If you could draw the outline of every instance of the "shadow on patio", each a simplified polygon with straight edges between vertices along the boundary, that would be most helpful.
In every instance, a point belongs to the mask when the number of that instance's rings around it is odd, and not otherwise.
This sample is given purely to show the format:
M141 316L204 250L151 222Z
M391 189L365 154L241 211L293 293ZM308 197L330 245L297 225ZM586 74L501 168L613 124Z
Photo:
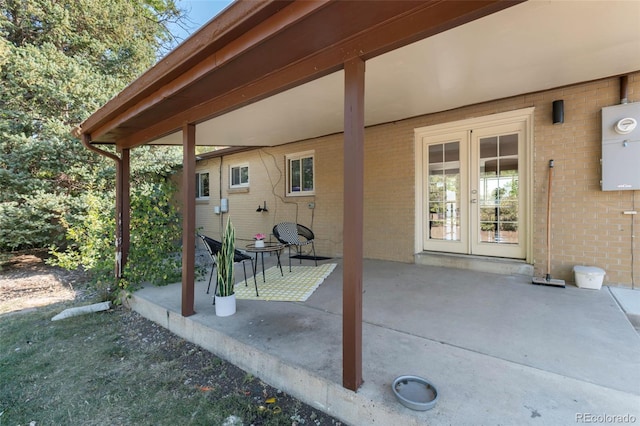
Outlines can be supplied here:
M339 265L306 302L275 302L238 300L235 316L216 318L211 297L205 294L207 282L196 282L196 314L187 318L180 317L181 284L141 289L131 298L132 309L309 404L351 424L443 424L572 424L588 415L633 416L640 420L640 338L605 286L599 291L579 289L569 284L565 289L532 285L530 276L512 276L391 262L365 260L363 290L363 386L355 393L342 388L342 265L340 259L328 261ZM407 409L396 402L390 387L395 377L407 374L423 376L436 385L441 397L434 409L421 413Z

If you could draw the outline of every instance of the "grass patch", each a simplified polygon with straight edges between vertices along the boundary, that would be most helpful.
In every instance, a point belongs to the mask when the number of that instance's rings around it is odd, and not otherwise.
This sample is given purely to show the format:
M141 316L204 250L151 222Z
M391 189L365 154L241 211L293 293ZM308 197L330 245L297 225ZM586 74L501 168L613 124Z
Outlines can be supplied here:
M0 316L0 425L35 424L80 424L84 425L127 424L181 425L192 424L222 425L233 415L247 425L340 424L333 419L318 412L204 350L180 339L158 326L123 308L50 322L50 318L61 310L61 306L54 305L32 312Z

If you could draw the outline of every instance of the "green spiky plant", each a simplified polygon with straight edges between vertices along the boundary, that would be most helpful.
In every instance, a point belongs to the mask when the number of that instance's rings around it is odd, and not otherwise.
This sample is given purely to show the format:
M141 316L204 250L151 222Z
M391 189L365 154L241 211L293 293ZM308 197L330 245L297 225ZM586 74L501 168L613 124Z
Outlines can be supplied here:
M235 281L234 270L235 230L229 217L222 239L222 247L217 256L217 273L218 295L222 297L230 296L234 294L234 287Z

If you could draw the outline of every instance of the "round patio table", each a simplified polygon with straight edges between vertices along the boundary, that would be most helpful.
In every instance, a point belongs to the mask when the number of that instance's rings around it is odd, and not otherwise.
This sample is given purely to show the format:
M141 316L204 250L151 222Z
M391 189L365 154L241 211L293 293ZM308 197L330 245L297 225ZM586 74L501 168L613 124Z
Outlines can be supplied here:
M265 242L263 247L256 247L254 243L246 245L246 251L252 253L256 253L256 261L254 264L254 278L257 271L258 257L259 254L262 264L263 282L266 282L264 264L264 253L275 253L277 257L277 265L280 269L282 277L283 276L283 272L281 263L280 259L280 255L282 251L285 247L285 245L278 242Z

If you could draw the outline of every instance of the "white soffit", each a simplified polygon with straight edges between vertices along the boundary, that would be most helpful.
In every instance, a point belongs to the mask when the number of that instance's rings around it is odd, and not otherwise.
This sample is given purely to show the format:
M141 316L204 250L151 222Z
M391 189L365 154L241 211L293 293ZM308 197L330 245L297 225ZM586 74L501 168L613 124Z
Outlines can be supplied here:
M366 120L368 125L451 109L463 106L562 86L640 70L640 1L530 1L421 41L373 59L367 63L366 100Z
M344 118L343 112L344 72L340 71L308 83L205 122L196 126L196 139L204 137L215 145L226 146L272 146L342 131Z
M383 123L511 96L538 91L640 70L640 1L538 1L532 0L369 60L366 64L365 113L366 125ZM343 127L343 72L338 72L197 125L196 136L198 145L243 146L271 146L341 132ZM155 143L182 143L182 137L179 133L162 138Z

